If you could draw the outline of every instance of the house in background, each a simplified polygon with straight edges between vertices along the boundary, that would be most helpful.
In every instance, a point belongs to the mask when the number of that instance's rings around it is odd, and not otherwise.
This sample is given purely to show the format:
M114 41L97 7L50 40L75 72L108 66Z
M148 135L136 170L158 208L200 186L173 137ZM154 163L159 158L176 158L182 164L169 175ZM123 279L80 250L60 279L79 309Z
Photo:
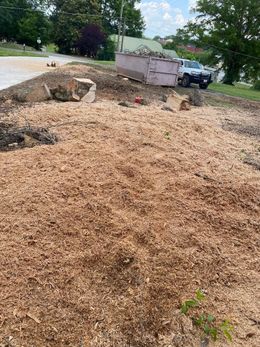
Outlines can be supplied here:
M182 48L192 53L200 53L204 51L203 49L195 46L196 45L189 44L185 46L180 46L180 48Z
M178 57L177 53L173 50L164 50L161 44L158 42L154 40L141 38L137 38L128 36L125 36L123 42L123 47L122 51L125 52L133 52L142 46L147 46L151 51L160 53L164 53L172 57L172 58L176 58ZM117 47L117 45L118 35L111 35L110 37L113 42L115 43L115 47ZM123 38L120 38L120 49L121 47L121 39Z
M167 43L171 43L174 41L171 39L159 38L157 41L163 45L163 46L167 44Z

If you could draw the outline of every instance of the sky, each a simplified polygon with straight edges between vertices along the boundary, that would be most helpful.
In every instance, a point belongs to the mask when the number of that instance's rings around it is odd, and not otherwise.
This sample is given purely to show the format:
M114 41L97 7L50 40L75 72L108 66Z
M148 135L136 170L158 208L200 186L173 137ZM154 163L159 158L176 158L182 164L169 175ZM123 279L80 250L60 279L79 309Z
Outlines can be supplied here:
M146 24L145 36L153 38L156 34L162 37L176 33L176 29L183 27L189 19L194 18L194 14L189 12L191 8L196 2L196 0L142 0L138 7L140 8Z

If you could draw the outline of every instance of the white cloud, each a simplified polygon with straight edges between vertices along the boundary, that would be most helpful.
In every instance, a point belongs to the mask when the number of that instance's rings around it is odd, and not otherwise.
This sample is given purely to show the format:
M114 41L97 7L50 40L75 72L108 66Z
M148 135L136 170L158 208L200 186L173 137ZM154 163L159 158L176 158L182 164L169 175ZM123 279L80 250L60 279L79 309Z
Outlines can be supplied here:
M165 36L175 33L177 29L185 25L188 19L185 17L182 10L172 5L173 1L169 1L165 0L161 1L155 1L143 0L138 6L142 13L146 24L146 34L152 37L156 35Z
M183 11L179 8L173 8L172 11L177 14L183 13L181 12Z
M163 19L166 21L171 21L172 20L172 16L167 12L163 15Z
M196 7L197 1L198 0L189 0L189 9L190 11L194 8Z
M162 8L167 11L169 11L171 7L171 5L167 2L165 1L160 3L161 8Z
M178 26L183 26L185 25L187 21L182 14L177 14L175 17L175 21Z

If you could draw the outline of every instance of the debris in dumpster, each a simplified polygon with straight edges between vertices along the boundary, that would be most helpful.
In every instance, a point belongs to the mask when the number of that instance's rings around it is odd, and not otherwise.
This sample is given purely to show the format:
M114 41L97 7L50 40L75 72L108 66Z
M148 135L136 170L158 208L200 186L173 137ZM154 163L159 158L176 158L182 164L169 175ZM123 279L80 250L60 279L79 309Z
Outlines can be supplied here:
M136 50L132 52L134 54L144 56L148 56L160 58L164 59L175 60L172 57L162 52L156 52L151 50L148 46L144 45L140 45Z

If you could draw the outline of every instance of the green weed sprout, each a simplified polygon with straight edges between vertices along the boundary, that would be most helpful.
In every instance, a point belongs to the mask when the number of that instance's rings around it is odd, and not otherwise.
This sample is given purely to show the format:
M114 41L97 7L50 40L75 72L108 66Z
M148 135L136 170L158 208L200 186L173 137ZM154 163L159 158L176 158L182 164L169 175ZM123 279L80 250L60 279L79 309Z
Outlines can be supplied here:
M196 316L190 316L195 326L199 327L203 332L204 335L210 338L216 342L221 334L227 339L225 340L232 342L232 332L234 329L231 323L227 320L222 321L220 324L217 324L216 319L213 315L204 313ZM202 290L198 289L195 294L194 298L184 301L181 306L181 313L188 315L191 309L199 307L201 303L205 298L205 295Z

